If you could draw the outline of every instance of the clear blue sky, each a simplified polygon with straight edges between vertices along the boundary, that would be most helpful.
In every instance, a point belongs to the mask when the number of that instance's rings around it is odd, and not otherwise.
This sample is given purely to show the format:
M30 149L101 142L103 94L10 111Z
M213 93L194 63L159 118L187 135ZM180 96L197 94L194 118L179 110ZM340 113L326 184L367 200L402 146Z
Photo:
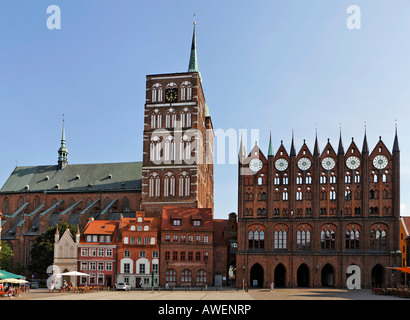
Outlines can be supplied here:
M316 126L321 149L329 139L336 149L341 122L344 143L347 148L353 136L360 147L366 121L369 147L372 151L380 136L391 151L393 145L395 122L397 118L401 156L401 191L402 213L410 216L410 125L410 1L349 0L239 1L204 1L69 0L2 0L0 4L0 106L1 110L0 141L0 185L4 184L16 165L45 165L57 163L57 152L60 143L62 114L65 113L67 144L70 163L84 163L142 161L143 112L145 95L145 74L187 72L192 34L193 13L196 13L198 58L204 88L214 127L222 129L260 129L260 146L266 152L271 128L274 150L278 148L282 139L289 149L293 127L297 152L305 139L308 145L313 148ZM226 218L229 212L237 212L237 165L215 165L215 217ZM348 30L346 8L353 3L361 8L361 30ZM45 24L49 15L46 11L49 5L58 5L61 10L61 30L49 30ZM248 152L252 144L249 138Z

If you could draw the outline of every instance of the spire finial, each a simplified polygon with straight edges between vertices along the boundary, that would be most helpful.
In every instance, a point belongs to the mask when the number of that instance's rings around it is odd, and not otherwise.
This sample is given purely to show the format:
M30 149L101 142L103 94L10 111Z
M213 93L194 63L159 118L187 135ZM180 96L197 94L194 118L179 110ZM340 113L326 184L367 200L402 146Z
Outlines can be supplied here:
M65 128L64 113L63 115L63 121L62 132L61 145L58 151L58 156L59 154L58 161L59 169L63 169L68 163L68 151L66 147L65 132Z

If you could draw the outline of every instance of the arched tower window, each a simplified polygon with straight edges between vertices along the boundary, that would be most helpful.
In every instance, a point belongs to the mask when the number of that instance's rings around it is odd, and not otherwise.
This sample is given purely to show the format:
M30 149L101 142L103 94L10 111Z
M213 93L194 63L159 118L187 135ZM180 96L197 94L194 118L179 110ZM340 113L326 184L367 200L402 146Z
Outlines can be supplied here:
M179 196L181 197L186 196L186 197L190 196L190 186L191 182L190 180L190 176L186 171L182 172L179 178Z
M175 196L175 175L171 172L167 172L164 179L164 196L166 197L171 196L171 197Z
M156 109L152 112L151 117L151 127L152 129L161 128L162 124L162 116L158 109Z
M152 86L152 102L162 102L162 95L163 97L162 91L163 93L161 84L157 83Z
M187 101L192 100L192 86L190 82L188 81L186 81L182 83L181 88L181 100L183 101Z
M159 197L160 195L160 178L158 173L155 172L151 174L149 180L149 196L152 197Z

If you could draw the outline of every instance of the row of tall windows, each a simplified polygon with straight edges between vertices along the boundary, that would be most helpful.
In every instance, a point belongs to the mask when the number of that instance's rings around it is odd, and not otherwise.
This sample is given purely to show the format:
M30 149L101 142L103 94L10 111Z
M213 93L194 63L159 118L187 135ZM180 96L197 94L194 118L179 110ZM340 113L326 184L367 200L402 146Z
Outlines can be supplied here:
M384 229L372 229L370 233L370 249L379 250L387 250L387 231ZM336 231L333 227L329 229L322 229L320 232L320 239L321 249L328 249L333 250L335 249ZM248 249L263 249L265 246L265 234L264 230L256 231L250 230L248 233ZM307 250L311 249L311 230L307 229L298 229L296 233L296 249ZM359 249L360 241L360 231L357 229L347 229L345 235L345 249ZM275 230L273 234L274 239L273 240L274 249L287 249L288 231L286 230Z
M192 144L191 140L192 139L185 135L180 139L179 144L173 136L169 136L162 141L157 137L153 137L150 146L150 161L158 163L159 162L163 162L179 160L188 160L192 161Z
M176 196L176 180L174 172L169 172L164 175L163 182L163 188L162 192L164 197L172 197ZM184 171L179 175L178 182L178 197L185 197L190 196L191 190L191 179L189 174ZM149 197L161 197L161 179L158 173L155 172L150 175L149 182L149 191L148 193Z
M188 81L186 81L181 84L179 91L180 101L188 101L192 100L192 84ZM164 90L162 85L158 83L155 83L151 88L151 102L156 102L154 103L163 102ZM174 83L170 83L165 87L168 88L177 88L177 85Z
M172 109L168 109L167 113L164 115L161 114L158 109L155 109L151 115L151 129L158 129L162 128L163 122L163 116L165 116L165 128L179 128L177 127L186 128L190 128L192 125L192 115L186 108L180 113L178 118L175 109L170 108Z
M184 269L179 276L180 277L180 281L183 285L184 284L192 283L193 279L192 275L192 271L188 269ZM196 272L196 278L194 279L197 284L203 283L206 284L207 282L207 273L205 270L201 269ZM166 272L166 281L169 283L176 283L177 281L177 274L176 270L172 269L167 269Z

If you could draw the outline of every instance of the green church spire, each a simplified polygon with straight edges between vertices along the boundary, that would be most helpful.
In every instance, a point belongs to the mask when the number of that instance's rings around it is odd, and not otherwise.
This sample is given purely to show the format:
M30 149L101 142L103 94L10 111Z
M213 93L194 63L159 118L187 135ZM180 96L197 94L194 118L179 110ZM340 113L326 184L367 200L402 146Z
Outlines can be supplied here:
M198 68L197 48L196 47L196 32L195 30L196 22L194 21L193 35L191 49L190 59L189 63L188 72L198 72L200 78L201 80L201 75Z

